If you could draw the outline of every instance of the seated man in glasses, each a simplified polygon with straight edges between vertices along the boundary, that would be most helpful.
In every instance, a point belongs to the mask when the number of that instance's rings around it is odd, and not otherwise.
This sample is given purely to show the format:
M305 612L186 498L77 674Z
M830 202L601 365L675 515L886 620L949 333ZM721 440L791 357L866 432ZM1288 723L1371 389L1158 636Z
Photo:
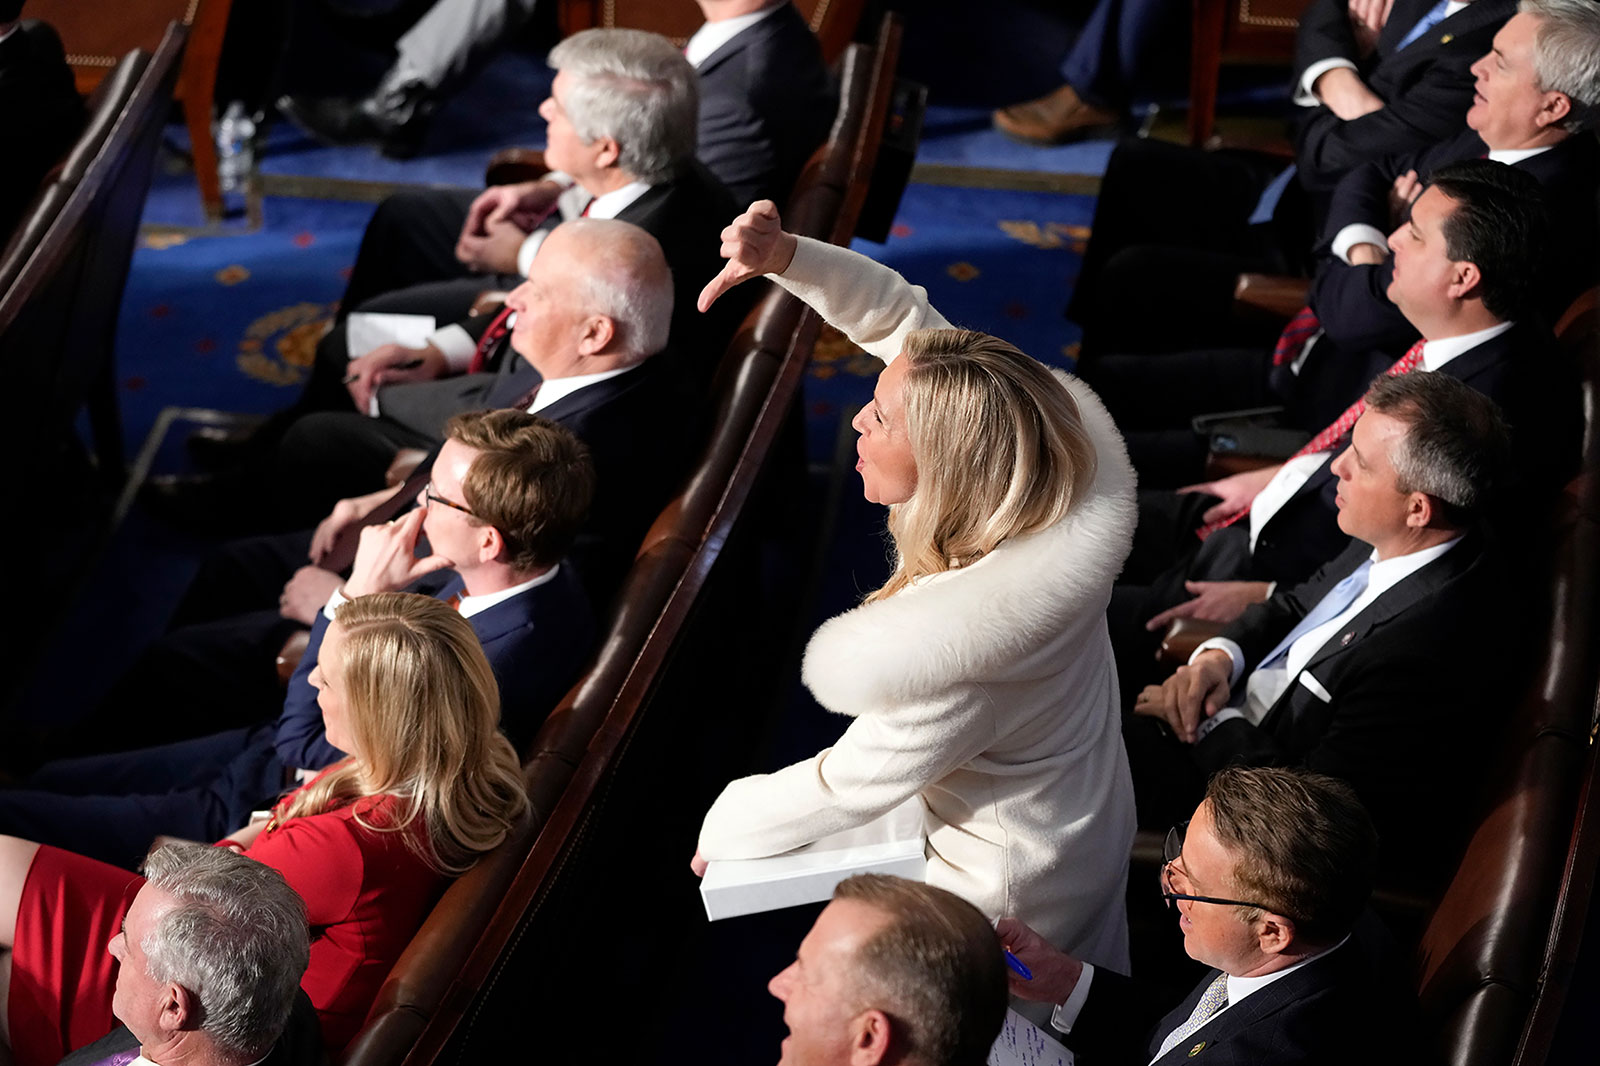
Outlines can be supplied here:
M1146 826L1172 820L1199 794L1202 776L1229 765L1294 765L1338 777L1353 786L1387 844L1381 865L1388 872L1428 880L1453 863L1457 841L1438 830L1473 787L1476 748L1493 730L1495 712L1505 707L1497 680L1515 675L1517 629L1500 617L1503 585L1477 525L1510 462L1508 433L1492 400L1445 373L1380 377L1368 391L1347 448L1333 460L1339 529L1354 541L1304 584L1279 590L1199 648L1166 683L1146 687L1135 700L1134 715L1154 718L1176 741L1134 718L1124 724ZM1496 663L1489 677L1469 664Z
M1000 939L1032 976L1009 976L1013 996L1054 1006L1050 1024L1084 1061L1175 1066L1206 1052L1205 1061L1274 1066L1348 1053L1359 1044L1362 1059L1375 1064L1409 1061L1396 1035L1410 1031L1392 1015L1407 998L1390 988L1392 971L1379 957L1385 948L1381 928L1369 918L1358 923L1372 890L1377 840L1370 819L1348 786L1328 777L1289 770L1233 768L1216 774L1191 819L1169 832L1161 875L1162 894L1176 908L1187 954L1212 969L1180 1004L1171 1007L1127 977L1077 960L1053 948L1029 927L1009 916L996 923ZM1352 1040L1350 1026L1355 1018L1384 1040Z
M326 740L318 693L309 680L332 615L346 599L382 592L417 591L451 603L468 619L495 676L500 696L502 729L521 750L577 677L590 651L595 628L591 608L567 552L584 520L596 479L586 447L564 426L514 409L464 413L450 420L420 506L392 522L364 528L350 576L324 599L276 720L140 750L46 763L21 789L0 790L0 831L75 851L117 865L133 867L158 834L210 841L246 824L304 771L320 770L345 756Z

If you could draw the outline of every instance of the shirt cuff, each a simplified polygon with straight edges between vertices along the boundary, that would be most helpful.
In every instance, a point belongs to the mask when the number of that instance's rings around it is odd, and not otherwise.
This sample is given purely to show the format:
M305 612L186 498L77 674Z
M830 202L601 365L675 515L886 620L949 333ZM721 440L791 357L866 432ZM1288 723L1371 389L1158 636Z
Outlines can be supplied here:
M427 338L427 342L435 347L443 354L447 368L453 373L463 373L468 370L478 344L464 328L456 324L449 324L433 331Z
M1293 96L1293 103L1305 107L1321 106L1321 101L1312 93L1312 87L1320 76L1330 70L1342 68L1354 70L1358 69L1355 63L1342 57L1320 60L1309 66L1303 74Z
M1349 250L1358 244L1371 243L1382 249L1387 249L1387 240L1385 235L1375 227L1362 223L1344 226L1335 237L1331 245L1332 254L1349 265Z
M1236 686L1244 671L1245 666L1242 648L1234 641L1225 637L1215 637L1202 642L1191 655L1189 663L1193 664L1200 655L1209 650L1223 650L1229 655L1232 665L1230 680L1230 688Z
M1070 1034L1087 998L1095 969L1092 964L1085 962L1082 966L1082 972L1072 992L1065 1001L1055 1007L1050 1018L1052 1027L1064 1034Z
M327 603L323 609L324 616L331 622L336 620L335 616L336 612L344 603L349 602L349 598L343 595L342 586L332 591Z
M524 278L530 274L532 264L540 247L545 239L551 231L547 229L536 229L533 233L529 234L522 243L517 256L517 271Z
M1212 730L1225 721L1236 718L1245 719L1246 717L1240 709L1233 707L1225 707L1199 724L1196 731L1196 744L1203 740Z

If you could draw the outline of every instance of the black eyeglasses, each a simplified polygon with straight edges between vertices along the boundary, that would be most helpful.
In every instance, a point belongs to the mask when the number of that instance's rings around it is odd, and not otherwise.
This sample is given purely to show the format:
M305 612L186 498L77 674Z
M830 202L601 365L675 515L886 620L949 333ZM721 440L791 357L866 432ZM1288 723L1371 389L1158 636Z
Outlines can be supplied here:
M1172 827L1165 838L1163 849L1163 863L1159 875L1160 886L1165 903L1170 908L1179 900L1245 907L1276 913L1276 909L1265 904L1231 899L1179 893L1172 890L1169 868L1181 855L1189 821L1185 820Z
M424 500L426 504L438 503L470 516L476 517L467 506L455 502L436 494L433 485L429 481L424 490Z

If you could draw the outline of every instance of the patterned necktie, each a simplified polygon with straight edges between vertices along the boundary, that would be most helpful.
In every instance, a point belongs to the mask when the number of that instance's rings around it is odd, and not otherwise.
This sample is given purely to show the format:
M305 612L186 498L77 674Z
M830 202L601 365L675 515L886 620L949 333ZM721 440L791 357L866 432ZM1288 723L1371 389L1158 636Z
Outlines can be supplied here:
M1335 420L1286 461L1291 462L1304 456L1330 450L1343 440L1365 409L1364 396L1349 407ZM1398 360L1383 373L1389 376L1397 376L1411 372L1421 364L1424 342L1419 340ZM1202 541L1218 530L1231 525L1250 513L1250 506L1246 507L1226 517L1203 525L1195 532Z
M477 373L482 371L486 363L488 356L495 346L510 330L507 320L514 312L510 306L505 306L490 323L477 345L468 368L468 373Z
M1284 366L1291 363L1301 354L1310 338L1321 328L1319 320L1315 312L1308 306L1303 308L1293 316L1281 334L1274 348L1272 363L1274 367Z
M1420 19L1397 45L1396 51L1402 50L1417 40L1445 18L1450 0L1441 0Z
M507 406L513 409L527 411L533 403L542 385L542 381L536 384L529 390L513 403Z
M1292 645L1302 637L1344 613L1360 596L1369 584L1372 561L1368 558L1324 596L1258 664L1257 670L1274 666L1287 657Z
M1227 973L1219 973L1200 998L1188 1019L1171 1032L1165 1039L1155 1057L1159 1059L1203 1025L1220 1010L1227 1006Z
M124 1051L118 1052L93 1065L95 1066L126 1066L140 1056L141 1051L139 1047Z

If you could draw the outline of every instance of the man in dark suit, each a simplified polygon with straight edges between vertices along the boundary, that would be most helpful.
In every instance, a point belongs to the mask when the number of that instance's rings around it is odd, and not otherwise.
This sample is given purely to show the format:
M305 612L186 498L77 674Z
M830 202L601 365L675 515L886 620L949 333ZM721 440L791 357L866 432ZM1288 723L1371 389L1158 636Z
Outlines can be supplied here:
M1413 206L1410 221L1393 235L1394 267L1388 294L1425 339L1388 367L1390 372L1439 372L1463 381L1498 403L1511 429L1516 481L1495 510L1496 525L1513 537L1528 536L1527 512L1538 513L1577 465L1582 422L1575 370L1556 349L1547 328L1528 320L1539 288L1540 207L1533 179L1499 163L1475 161L1444 168ZM1329 464L1345 439L1349 421L1337 432L1335 419L1308 446L1284 463L1171 492L1142 492L1140 527L1133 554L1113 597L1110 619L1126 683L1140 684L1148 674L1156 633L1178 616L1230 622L1249 604L1266 598L1268 583L1298 584L1345 548L1347 536L1336 523L1337 480ZM1203 523L1209 533L1197 544L1194 533Z
M346 600L378 592L423 591L454 604L470 622L495 675L501 699L501 726L519 750L526 746L587 661L594 635L594 618L576 570L565 560L594 491L594 469L582 444L565 428L517 410L465 414L451 421L424 495L424 506L391 523L365 528L350 577L329 593L316 614L309 642L290 681L277 719L189 741L48 764L31 778L29 788L0 792L0 825L14 833L120 865L131 865L158 834L213 841L249 822L253 810L267 807L298 771L323 769L344 756L325 740L322 717L310 678L326 628ZM249 675L231 678L218 670L214 698L195 707L181 724L162 717L158 692L154 713L138 714L140 741L149 745L165 728L217 726L219 708L255 707L257 700L243 698ZM115 722L79 724L80 736ZM428 552L417 559L418 543L425 534Z
M1241 272L1303 273L1329 194L1343 174L1375 156L1423 148L1457 134L1473 94L1470 65L1488 50L1495 30L1515 11L1515 0L1473 0L1465 5L1431 0L1397 0L1378 28L1361 21L1344 0L1318 0L1305 12L1297 39L1296 102L1304 109L1295 121L1296 169L1285 171L1280 160L1251 153L1201 151L1150 140L1129 140L1120 145L1107 166L1093 221L1093 234L1067 315L1084 326L1083 359L1109 352L1148 352L1241 340L1265 331L1241 330L1230 309L1234 277Z
M1477 529L1492 491L1510 464L1507 434L1490 399L1445 374L1408 374L1375 381L1346 449L1331 464L1337 483L1338 526L1354 543L1311 579L1249 609L1219 637L1204 643L1169 680L1140 692L1133 713L1164 722L1193 756L1189 773L1173 763L1180 745L1161 742L1132 722L1127 733L1146 824L1159 824L1188 806L1203 774L1228 765L1294 765L1339 777L1352 785L1391 848L1385 865L1413 872L1435 872L1449 857L1438 828L1472 788L1481 745L1494 734L1502 687L1462 664L1496 660L1495 678L1515 676L1518 640L1506 632L1505 589Z
M3 247L47 172L64 156L82 129L86 115L60 40L52 27L38 21L18 22L24 0L0 0L0 144L6 145L6 163L0 167L0 247Z
M1322 247L1331 257L1314 282L1310 303L1330 337L1347 350L1405 345L1415 339L1415 330L1385 295L1391 271L1384 233L1403 222L1413 200L1440 167L1484 157L1522 169L1539 182L1552 218L1557 221L1543 250L1544 285L1537 304L1546 321L1554 322L1580 293L1595 283L1600 239L1596 189L1600 186L1600 147L1592 133L1600 105L1600 81L1588 59L1600 51L1600 8L1587 0L1530 0L1496 35L1492 50L1473 65L1477 93L1466 115L1467 131L1429 148L1370 161L1347 174L1334 190Z
M1283 770L1230 770L1215 775L1191 818L1168 833L1161 876L1162 895L1177 909L1186 952L1211 969L1184 1001L1171 1010L1136 981L1066 956L1016 918L1001 918L996 934L1033 976L1008 978L1014 996L1054 1006L1051 1025L1077 1054L1097 1062L1178 1066L1202 1055L1201 1062L1247 1066L1338 1062L1348 1058L1352 1018L1383 1039L1362 1041L1362 1056L1376 1064L1405 1062L1411 1040L1403 1023L1394 970L1388 965L1381 930L1361 918L1372 889L1377 839L1370 820L1348 788L1327 777Z
M326 1061L316 1014L298 986L309 960L309 935L304 904L276 870L227 849L194 844L171 844L152 853L144 862L145 881L132 901L121 930L108 947L119 963L112 1009L122 1025L105 1037L67 1055L61 1066L92 1066L137 1060L163 1066L204 1063L208 1066L309 1066Z

